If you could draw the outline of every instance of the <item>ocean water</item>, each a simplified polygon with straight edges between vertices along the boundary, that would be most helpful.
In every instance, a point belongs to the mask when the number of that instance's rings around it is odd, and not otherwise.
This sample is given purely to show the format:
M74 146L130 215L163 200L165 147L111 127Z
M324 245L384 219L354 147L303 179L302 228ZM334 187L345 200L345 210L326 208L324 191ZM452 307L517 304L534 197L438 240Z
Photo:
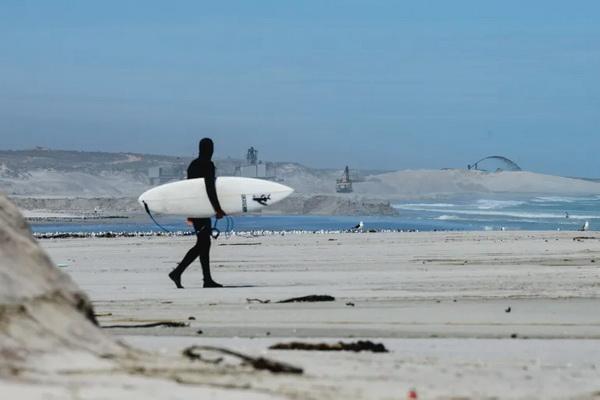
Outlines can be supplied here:
M402 203L394 205L404 217L418 221L439 221L445 229L475 230L578 230L588 221L591 230L600 230L600 195L583 197L549 196L536 196L516 198L466 198L440 203L425 202L415 203Z
M445 230L472 231L513 230L557 230L574 231L580 229L588 220L591 230L600 230L600 195L583 197L537 196L514 198L461 198L447 199L442 202L399 202L394 204L400 215L392 217L384 216L272 216L264 215L234 216L229 224L225 219L218 222L218 226L221 231L252 231L256 230L289 231L297 230L312 231L324 230L329 231L348 230L363 220L365 230L413 230L424 231ZM128 219L32 223L32 230L37 233L108 232L147 232L160 230L150 219L142 216ZM159 222L170 231L189 231L184 218L158 217Z

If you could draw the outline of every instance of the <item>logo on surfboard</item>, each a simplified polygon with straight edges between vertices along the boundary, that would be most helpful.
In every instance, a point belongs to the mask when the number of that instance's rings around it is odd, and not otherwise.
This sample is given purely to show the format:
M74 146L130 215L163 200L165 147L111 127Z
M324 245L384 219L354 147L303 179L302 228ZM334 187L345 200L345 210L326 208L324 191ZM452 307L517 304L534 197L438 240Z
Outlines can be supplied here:
M254 195L252 199L254 201L264 206L267 206L269 201L271 200L271 195L269 194L263 194L259 195Z
M245 214L248 211L247 206L247 202L246 195L244 194L241 195L242 203L242 210Z

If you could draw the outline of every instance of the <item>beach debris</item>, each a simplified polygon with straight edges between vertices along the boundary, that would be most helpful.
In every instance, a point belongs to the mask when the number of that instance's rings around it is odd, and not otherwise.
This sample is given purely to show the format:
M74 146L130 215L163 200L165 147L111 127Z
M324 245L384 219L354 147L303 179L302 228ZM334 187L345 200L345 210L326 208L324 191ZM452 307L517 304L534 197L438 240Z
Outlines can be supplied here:
M518 338L518 334L516 333L512 333L510 337L513 339L517 339Z
M182 327L187 327L190 325L184 322L170 321L162 321L160 322L149 323L143 324L138 324L116 325L102 326L102 328L107 329L113 329L142 328L165 327L177 328Z
M279 301L276 303L284 303L305 302L328 302L335 301L335 298L331 296L327 295L308 295L310 296L297 297Z
M510 306L506 309L505 310L506 313L510 313L512 310Z
M187 320L193 321L191 320L195 320L197 319L193 316L191 316L187 318L189 319Z
M194 346L184 349L183 354L186 357L191 360L196 361L200 361L211 364L219 364L225 359L222 357L212 359L204 358L203 358L200 352L196 352L195 350L195 346Z
M199 335L202 335L203 333L203 331L201 330L199 330L195 332Z
M314 351L343 351L360 352L387 353L389 352L385 346L381 343L376 343L369 341L360 341L347 343L339 341L341 342L331 344L329 343L311 343L301 342L279 343L271 346L269 349L274 350L291 350Z
M266 300L262 300L257 298L248 298L245 300L249 303L254 303L267 304L271 302L271 300L267 299Z
M416 390L414 389L410 389L407 395L407 400L416 400L418 399L418 395Z
M260 242L257 242L253 243L221 243L217 245L219 246L255 246L262 245L262 243Z
M113 314L109 312L105 312L107 313L95 313L95 317L105 317L112 316Z
M346 305L346 306L355 307L355 303L351 302L347 302Z
M286 363L280 362L262 357L254 357L224 348L209 346L196 346L198 345L185 348L182 354L190 360L196 360L213 363L219 363L223 361L224 358L208 360L202 357L202 352L213 352L235 357L241 360L244 365L248 365L257 370L266 370L273 373L292 374L303 374L303 369Z
M599 239L597 237L583 236L573 237L573 241L577 241L581 242L585 240L595 240Z

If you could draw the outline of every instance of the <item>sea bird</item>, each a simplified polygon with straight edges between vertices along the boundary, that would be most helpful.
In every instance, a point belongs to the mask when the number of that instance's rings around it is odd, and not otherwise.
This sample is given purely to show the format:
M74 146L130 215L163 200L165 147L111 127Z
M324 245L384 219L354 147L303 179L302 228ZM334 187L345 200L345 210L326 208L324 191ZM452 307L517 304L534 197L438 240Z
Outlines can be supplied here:
M359 224L358 224L351 229L355 230L362 230L364 226L364 225L363 221L360 221Z

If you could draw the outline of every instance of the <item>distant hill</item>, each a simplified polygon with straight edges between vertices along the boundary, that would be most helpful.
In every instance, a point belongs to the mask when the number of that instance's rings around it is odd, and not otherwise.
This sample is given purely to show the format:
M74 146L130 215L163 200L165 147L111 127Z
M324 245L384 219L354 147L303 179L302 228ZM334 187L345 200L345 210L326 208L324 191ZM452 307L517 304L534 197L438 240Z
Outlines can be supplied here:
M318 169L291 162L274 162L277 179L294 188L298 196L328 195L359 202L365 198L391 200L429 198L468 194L520 193L561 194L600 194L600 185L597 181L551 176L522 171L489 173L456 169L452 170L409 170L390 172L352 170L353 175L359 178L354 185L355 192L351 194L335 194L335 180L341 176L343 169ZM34 150L0 151L0 191L14 197L55 198L68 197L91 198L111 198L136 197L149 187L148 171L152 167L178 167L183 170L192 158L130 153L89 152L37 149ZM241 160L228 158L215 161L218 175L233 175Z
M25 174L33 170L53 170L61 172L70 172L74 171L94 174L104 172L114 172L147 173L149 167L160 165L183 164L189 162L189 158L155 155L127 153L90 152L58 150L35 149L33 150L0 150L0 164L3 168L18 174Z
M115 153L36 149L32 150L8 150L0 151L0 191L13 196L50 197L127 197L136 196L149 187L148 172L151 167L179 168L184 170L193 158L131 153ZM277 177L301 193L333 193L335 180L341 174L341 170L327 170L313 169L296 163L274 162ZM237 166L241 164L243 160L228 158L215 161L218 176L234 175Z
M429 197L446 197L465 194L478 194L482 195L499 194L514 194L519 195L540 194L575 195L600 194L600 183L588 180L547 175L524 171L505 171L492 173L470 170L405 170L371 176L364 182L353 185L357 194L376 194L379 196L396 199L411 199Z

